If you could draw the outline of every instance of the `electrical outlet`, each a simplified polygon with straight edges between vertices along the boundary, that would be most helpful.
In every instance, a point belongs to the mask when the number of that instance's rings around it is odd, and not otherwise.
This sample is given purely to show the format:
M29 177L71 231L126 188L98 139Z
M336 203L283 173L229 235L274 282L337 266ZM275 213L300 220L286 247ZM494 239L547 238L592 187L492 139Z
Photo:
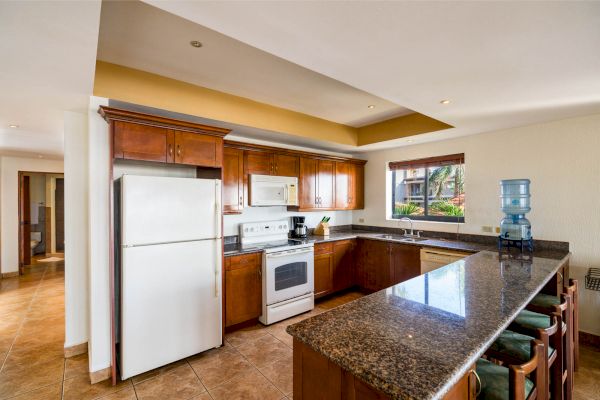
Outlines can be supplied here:
M359 218L358 221L360 223L364 223L365 221L365 219L363 218Z
M495 231L497 234L501 234L499 233L501 232L500 227L495 227Z
M492 233L493 231L493 227L491 226L482 226L482 230L483 232Z

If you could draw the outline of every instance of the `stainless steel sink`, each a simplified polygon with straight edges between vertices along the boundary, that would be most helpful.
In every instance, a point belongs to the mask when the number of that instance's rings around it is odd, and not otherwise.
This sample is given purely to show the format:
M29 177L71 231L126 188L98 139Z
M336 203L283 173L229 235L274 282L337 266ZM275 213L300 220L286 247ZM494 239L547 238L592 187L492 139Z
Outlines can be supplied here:
M375 236L377 237L385 239L398 241L405 242L412 242L414 243L422 241L427 240L426 238L414 237L409 237L402 235L384 234L383 234Z

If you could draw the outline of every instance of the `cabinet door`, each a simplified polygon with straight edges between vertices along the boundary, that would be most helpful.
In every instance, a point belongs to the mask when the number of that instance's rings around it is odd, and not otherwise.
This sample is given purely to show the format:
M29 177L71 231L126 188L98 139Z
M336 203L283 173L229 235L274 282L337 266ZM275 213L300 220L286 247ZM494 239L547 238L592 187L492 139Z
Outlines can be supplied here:
M168 129L164 128L119 121L114 121L114 157L124 159L148 161L169 162L173 162L173 132Z
M226 321L226 327L257 318L262 314L262 292L261 261L259 252L254 254L229 257L226 260L225 285Z
M314 255L314 291L315 299L326 295L332 292L333 288L332 283L332 270L333 258L331 253L325 253L325 254Z
M274 154L274 175L283 176L299 177L299 157L281 154Z
M343 162L335 162L335 209L349 209L351 194L350 186L351 182L350 170L351 164Z
M348 209L364 209L364 166L357 164L348 164Z
M318 163L318 181L317 185L318 189L317 194L317 206L320 208L334 208L335 206L334 200L335 176L335 166L333 161L319 160Z
M299 188L299 208L304 209L317 208L316 200L317 194L317 177L318 161L315 159L302 157L300 161Z
M333 269L332 273L333 287L333 291L337 291L345 289L353 285L353 271L354 267L353 254L355 240L343 240L342 241L334 242L333 249L334 254L333 257Z
M269 152L255 151L251 150L247 150L245 153L244 165L244 169L245 174L272 175L274 170L273 163L273 154Z
M243 150L232 148L224 148L223 167L223 207L224 213L238 213L242 211L243 207L244 182L243 165Z
M393 277L393 285L413 278L420 275L420 247L416 246L394 243L391 246L391 261Z
M187 132L175 132L175 163L182 164L209 167L222 167L223 157L223 139L218 137Z
M373 240L366 240L363 242L365 249L363 255L363 271L362 284L365 289L372 291L380 290L392 285L392 280L390 264L390 250L389 243L383 241Z

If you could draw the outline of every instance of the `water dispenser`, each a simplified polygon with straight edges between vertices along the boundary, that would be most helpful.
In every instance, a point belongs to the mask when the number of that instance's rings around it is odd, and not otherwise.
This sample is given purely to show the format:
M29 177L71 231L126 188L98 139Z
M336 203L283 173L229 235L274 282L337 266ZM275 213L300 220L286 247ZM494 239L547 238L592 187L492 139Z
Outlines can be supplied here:
M531 225L525 214L531 211L530 202L530 194L529 190L530 184L530 179L510 179L500 181L500 191L501 209L506 215L501 221L500 225L499 248L506 247L520 247L522 251L527 246L531 251L533 248L533 244L531 232Z

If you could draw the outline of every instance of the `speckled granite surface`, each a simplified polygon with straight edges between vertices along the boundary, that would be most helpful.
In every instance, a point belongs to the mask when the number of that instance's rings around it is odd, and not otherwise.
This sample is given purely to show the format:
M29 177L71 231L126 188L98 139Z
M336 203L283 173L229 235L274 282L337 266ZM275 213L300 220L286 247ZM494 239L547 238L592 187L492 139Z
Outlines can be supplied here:
M554 259L535 257L529 262L511 259L500 259L497 252L483 251L447 266L375 293L288 327L288 333L353 374L395 399L434 399L442 397L467 371L483 352L555 273L569 255L564 253L562 259Z

